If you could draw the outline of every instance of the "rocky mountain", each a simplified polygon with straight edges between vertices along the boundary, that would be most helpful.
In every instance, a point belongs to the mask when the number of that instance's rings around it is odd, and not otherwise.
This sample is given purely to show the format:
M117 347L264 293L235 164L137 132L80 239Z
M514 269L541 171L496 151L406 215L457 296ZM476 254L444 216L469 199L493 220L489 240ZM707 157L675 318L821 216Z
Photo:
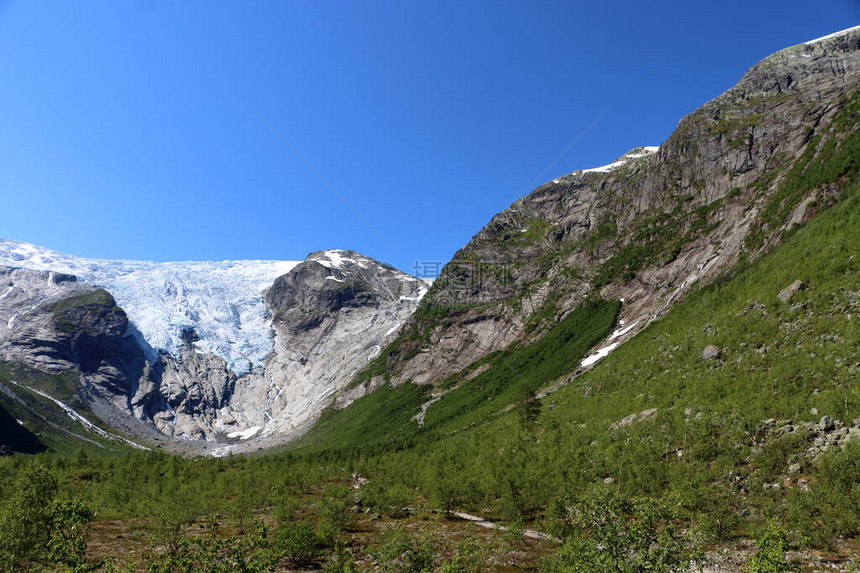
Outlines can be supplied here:
M494 217L444 268L407 328L380 359L382 365L368 371L369 389L388 381L395 385L410 381L419 384L438 384L491 353L513 344L535 340L589 297L623 300L620 329L581 365L586 368L664 313L695 284L707 283L744 261L754 260L777 244L782 237L832 203L839 194L845 172L856 163L860 150L848 147L847 137L858 129L858 85L860 81L860 31L858 27L779 51L752 67L735 86L682 119L672 136L658 147L636 147L607 166L576 171L542 185Z
M79 398L112 427L176 447L220 453L272 446L302 434L331 403L340 408L388 383L395 387L407 382L446 388L466 370L476 377L491 366L484 361L496 351L530 345L596 300L621 300L616 329L577 365L584 371L670 309L692 289L768 252L793 230L835 202L860 153L852 136L860 126L860 28L854 28L780 51L752 67L734 87L682 119L672 136L659 146L636 147L608 165L577 171L546 183L498 214L454 258L429 290L425 283L354 252L332 250L313 253L304 261L233 261L214 263L156 263L81 259L23 243L0 241L3 289L0 293L0 359L46 373L77 372Z
M333 250L313 253L304 262L236 261L213 263L158 263L83 259L4 239L0 245L0 359L51 374L74 371L80 375L77 393L100 418L121 430L175 447L217 452L281 443L317 418L333 392L342 388L353 374L377 354L412 313L428 287L422 281L354 252Z

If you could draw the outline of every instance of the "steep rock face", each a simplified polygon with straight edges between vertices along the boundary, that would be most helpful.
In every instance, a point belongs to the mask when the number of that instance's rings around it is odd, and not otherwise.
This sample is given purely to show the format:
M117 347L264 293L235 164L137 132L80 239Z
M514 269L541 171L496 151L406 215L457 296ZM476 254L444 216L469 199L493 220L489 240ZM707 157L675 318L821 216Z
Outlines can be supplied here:
M80 374L80 381L92 400L100 400L122 410L127 408L128 398L136 390L144 355L135 338L129 334L129 322L125 313L107 291L78 282L75 276L61 273L0 267L0 284L4 290L0 294L0 360L19 363L49 373L77 370Z
M351 251L324 251L313 254L289 273L279 278L266 294L266 302L274 316L275 350L267 365L267 377L271 382L265 399L272 417L267 432L295 435L313 421L335 392L342 389L349 380L395 338L400 328L414 312L428 288L425 282ZM236 396L251 393L250 389L238 387Z
M164 367L159 388L169 407L155 411L153 418L161 430L171 435L216 441L219 454L228 448L238 451L274 445L297 435L312 423L329 402L333 393L343 388L350 378L395 337L398 330L414 311L428 287L424 282L352 251L329 250L312 254L286 274L276 279L263 298L272 319L273 350L264 366L241 376L231 371L223 359L198 350L195 331L187 329L178 356L161 356Z
M0 283L6 287L0 300L0 356L6 361L17 361L47 372L56 372L77 368L84 374L97 375L100 369L118 358L127 343L125 336L128 325L127 316L107 291L78 283L75 276L60 273L32 271L0 267Z
M534 338L590 294L623 299L622 323L628 325L618 342L634 334L669 307L693 283L710 280L744 257L754 258L779 240L780 232L812 215L810 205L829 202L838 191L839 181L810 189L792 185L804 162L828 154L828 147L856 127L833 121L856 98L860 74L860 27L834 36L783 50L757 64L731 89L682 119L673 135L658 148L635 148L608 166L575 172L543 185L496 216L447 265L385 362L393 382L436 383L484 356L517 340Z

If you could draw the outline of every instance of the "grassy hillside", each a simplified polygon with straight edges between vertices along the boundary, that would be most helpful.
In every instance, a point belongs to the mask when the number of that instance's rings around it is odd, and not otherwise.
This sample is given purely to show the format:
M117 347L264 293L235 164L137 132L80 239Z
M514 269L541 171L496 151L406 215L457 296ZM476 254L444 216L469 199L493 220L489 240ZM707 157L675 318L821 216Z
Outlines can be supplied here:
M542 401L541 413L533 424L525 424L516 410L475 428L390 456L368 461L366 471L382 475L392 483L406 483L441 504L446 497L457 505L491 509L510 518L553 516L554 499L561 508L606 486L604 482L630 495L675 496L714 540L745 534L765 515L777 516L812 543L860 533L860 438L849 426L860 426L860 366L857 362L860 333L860 195L856 180L844 185L839 202L793 234L786 243L762 259L691 295L665 318L651 325L589 372ZM818 450L815 428L825 414L855 437ZM787 301L779 300L778 293L797 279L806 285ZM702 355L708 345L719 348L718 358L706 359ZM643 418L625 422L625 417L644 412Z
M522 347L518 346L493 354L473 365L470 370L442 382L433 403L428 401L431 388L404 384L395 388L386 386L358 400L344 410L327 410L312 430L290 448L304 454L329 450L344 454L353 451L362 453L392 451L476 424L502 412L525 397L533 396L537 391L560 376L575 369L591 347L607 336L614 325L620 306L618 301L593 300L585 303L562 319L550 332L535 343ZM414 418L424 403L429 404L422 427Z
M103 438L70 418L61 408L51 401L28 389L30 387L46 393L73 407L78 412L97 425L103 425L76 395L77 373L48 374L18 365L0 362L0 407L6 410L15 419L24 422L23 428L38 439L38 443L53 453L64 455L72 454L82 450L97 455L114 455L125 449L119 442Z

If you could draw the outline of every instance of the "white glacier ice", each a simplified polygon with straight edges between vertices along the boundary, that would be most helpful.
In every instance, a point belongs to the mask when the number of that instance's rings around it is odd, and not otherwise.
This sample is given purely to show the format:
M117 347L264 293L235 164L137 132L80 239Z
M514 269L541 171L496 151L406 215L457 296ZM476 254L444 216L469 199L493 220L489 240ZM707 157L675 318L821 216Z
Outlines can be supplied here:
M194 328L199 340L195 349L214 354L226 360L231 370L240 375L263 362L273 348L271 319L262 299L263 290L271 286L277 277L290 271L300 261L257 261L175 262L115 261L75 257L30 244L0 239L0 265L38 270L49 270L76 275L80 281L104 288L110 292L125 311L138 332L131 330L153 348L178 356L183 329Z

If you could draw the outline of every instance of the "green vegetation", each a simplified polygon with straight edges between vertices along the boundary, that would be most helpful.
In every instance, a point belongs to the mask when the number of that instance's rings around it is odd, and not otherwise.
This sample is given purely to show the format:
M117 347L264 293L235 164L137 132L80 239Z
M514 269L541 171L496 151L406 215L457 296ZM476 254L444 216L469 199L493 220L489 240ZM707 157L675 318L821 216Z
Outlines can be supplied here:
M436 433L475 423L516 403L524 391L534 393L563 374L574 370L590 348L605 337L614 325L621 304L616 301L595 300L586 302L570 313L544 336L533 344L494 353L472 367L490 367L470 380L460 379L458 384L428 408L423 429L413 419L425 401L428 388L407 383L394 388L387 385L357 400L344 410L327 410L312 430L297 442L294 449L302 453L325 450L330 454L335 451L340 455L355 449L363 454L401 449L411 445L418 439L432 439ZM371 372L379 367L371 365Z
M593 300L585 303L570 313L538 341L528 346L495 353L480 362L491 367L473 379L460 385L428 408L425 423L426 428L440 428L446 431L471 424L513 402L525 390L537 391L563 374L574 370L591 347L608 335L614 325L620 306L618 301Z
M388 447L404 447L412 442L418 427L412 417L419 411L428 387L406 383L394 388L386 385L352 403L349 407L343 410L330 409L324 412L312 430L296 442L295 447L302 451L318 451L335 446L337 450L343 451L357 448L367 452L384 443Z
M692 563L700 557L691 534L683 531L686 523L679 505L649 499L623 496L610 489L597 492L593 497L577 503L572 508L570 532L565 538L564 545L556 557L544 570L555 573L643 573L651 571L688 571L693 569Z
M790 547L787 533L775 522L771 520L756 541L757 551L747 562L746 569L749 573L786 573L798 570L785 559L785 554Z
M92 447L76 454L0 458L0 489L3 493L4 549L20 568L70 567L82 553L82 514L94 510L102 521L91 521L90 545L85 566L108 571L134 567L177 572L196 562L200 571L237 570L264 571L303 566L333 571L366 571L388 559L403 570L467 571L492 570L516 553L501 532L480 532L486 540L469 544L462 535L473 527L438 514L463 508L521 528L524 524L562 539L531 546L527 555L546 556L545 571L583 570L595 547L613 547L627 571L662 563L682 564L704 543L731 543L740 538L757 539L757 552L750 552L749 571L781 571L787 567L784 538L761 529L768 517L796 544L839 550L840 540L860 536L860 444L852 443L809 457L816 435L800 424L816 423L822 412L847 423L860 416L860 393L852 357L860 334L860 261L860 196L857 183L844 187L841 200L799 229L779 248L700 290L572 383L538 401L534 394L574 369L589 346L612 328L619 303L596 300L571 313L535 343L492 355L453 381L448 393L429 407L423 428L411 419L430 397L416 385L385 386L343 410L327 412L318 426L290 451L263 457L187 460L157 452L112 452ZM808 285L786 303L777 298L778 291L798 278ZM23 504L47 510L28 514L45 522L36 529L21 520ZM64 551L34 554L28 547L46 543L47 535ZM370 479L358 493L348 489L352 472ZM113 520L125 523L121 539L102 532ZM707 344L720 347L720 358L706 361L700 355ZM618 423L628 415L655 409L656 413L625 425ZM44 465L52 478L35 480L37 463ZM129 555L113 565L107 557L120 551ZM790 419L794 432L775 431ZM766 431L767 418L782 421ZM538 570L534 558L522 568ZM43 484L28 491L28 480ZM344 544L359 535L358 545Z
M0 383L12 380L16 381L26 386L41 390L62 401L70 401L74 399L78 375L72 372L65 372L57 374L49 374L25 367L4 362L0 362ZM13 409L15 405L10 402L9 404Z
M545 239L547 230L550 228L551 224L546 219L536 219L531 221L525 232L520 232L518 236L514 235L511 239L517 242L529 243Z
M608 260L600 266L591 282L594 288L599 288L617 279L626 281L634 278L638 270L662 260L671 261L679 254L684 245L713 230L721 222L714 219L713 214L724 204L724 197L690 211L685 205L685 201L679 201L671 212L643 215L635 222L630 232L628 242L623 246Z
M844 187L857 180L858 166L860 162L860 95L854 95L821 134L814 136L799 159L795 161L773 194L767 200L760 214L761 225L757 232L751 232L746 239L746 246L750 249L760 248L764 243L767 231L785 223L789 214L808 193L827 184ZM829 205L838 198L824 195Z
M91 292L66 298L56 303L52 310L55 327L59 330L65 332L79 332L83 328L84 334L94 334L86 330L86 325L81 324L77 317L81 311L100 312L122 312L108 292L103 289L99 289Z
M39 570L48 565L61 564L74 571L86 571L86 536L87 524L95 516L89 507L77 500L63 500L57 496L58 486L55 476L41 465L35 464L26 467L12 484L2 489L4 502L0 509L0 571L16 571Z

